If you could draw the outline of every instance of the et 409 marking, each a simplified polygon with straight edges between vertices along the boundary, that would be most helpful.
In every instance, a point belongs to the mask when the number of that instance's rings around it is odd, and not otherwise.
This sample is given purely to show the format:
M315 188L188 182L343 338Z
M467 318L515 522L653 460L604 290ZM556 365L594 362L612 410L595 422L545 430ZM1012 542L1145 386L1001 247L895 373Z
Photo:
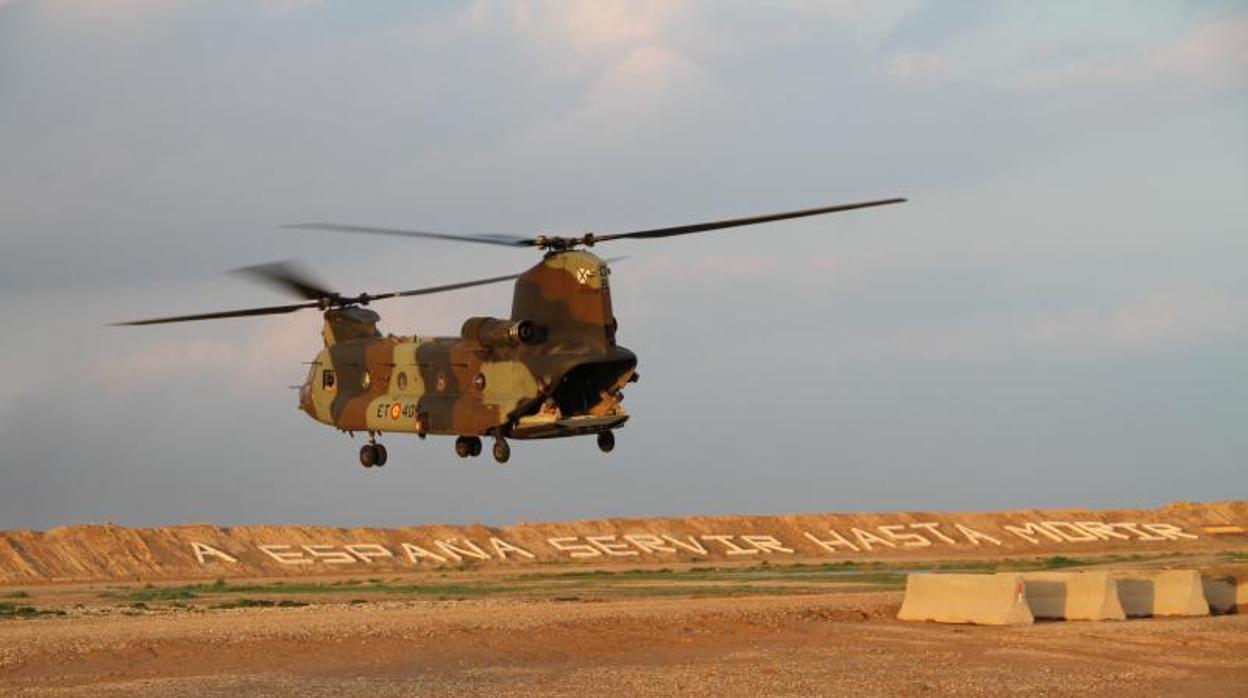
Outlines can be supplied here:
M397 420L404 417L413 419L417 416L418 408L415 403L405 403L396 402L392 403L379 403L376 412L376 417L380 419L388 417L393 420Z

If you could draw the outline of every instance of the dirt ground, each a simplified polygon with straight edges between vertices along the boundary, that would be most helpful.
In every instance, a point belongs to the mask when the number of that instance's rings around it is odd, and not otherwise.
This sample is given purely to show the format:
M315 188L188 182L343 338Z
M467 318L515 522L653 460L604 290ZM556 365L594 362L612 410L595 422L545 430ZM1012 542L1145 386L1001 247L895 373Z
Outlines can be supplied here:
M225 608L189 604L106 606L95 589L71 588L34 593L28 600L38 606L53 598L75 602L68 614L0 621L0 695L189 695L589 695L1181 695L1240 696L1248 694L1248 615L1187 619L1153 619L1100 623L1057 622L1010 628L901 623L893 618L902 598L900 590L866 591L848 584L841 589L723 596L523 597L505 595L456 600L335 598L297 607Z

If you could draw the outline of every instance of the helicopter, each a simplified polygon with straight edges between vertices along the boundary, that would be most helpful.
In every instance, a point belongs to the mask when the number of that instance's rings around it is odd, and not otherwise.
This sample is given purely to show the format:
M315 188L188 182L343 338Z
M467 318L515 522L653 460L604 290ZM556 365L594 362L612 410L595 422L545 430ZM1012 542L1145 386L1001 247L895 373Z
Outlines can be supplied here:
M365 432L369 440L359 449L359 463L366 468L385 466L388 452L378 437L388 434L455 436L454 452L463 459L481 455L483 438L492 439L492 455L500 465L511 458L510 440L561 438L594 435L599 449L606 454L615 448L615 434L630 418L621 405L624 387L639 380L637 354L616 343L619 326L611 305L609 262L589 251L598 244L622 239L656 239L905 202L905 198L890 198L646 230L561 236L464 235L322 222L293 224L285 228L382 235L536 249L543 253L540 262L520 273L402 291L345 295L333 291L293 264L282 262L246 267L237 271L280 288L301 300L295 303L122 322L115 325L133 326L282 314L311 309L322 311L324 346L310 364L306 379L298 388L298 408L317 421L348 433ZM510 317L473 316L465 320L458 337L383 336L379 329L380 315L366 306L381 300L422 296L515 280Z

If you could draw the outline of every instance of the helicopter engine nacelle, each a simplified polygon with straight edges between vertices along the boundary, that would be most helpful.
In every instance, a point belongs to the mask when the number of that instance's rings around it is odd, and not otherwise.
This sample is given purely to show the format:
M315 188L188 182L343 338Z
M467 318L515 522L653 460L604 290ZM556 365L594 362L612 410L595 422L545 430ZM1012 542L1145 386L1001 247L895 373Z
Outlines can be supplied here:
M464 339L476 341L484 347L493 347L516 346L522 344L537 344L545 339L545 332L536 324L528 320L516 321L488 317L472 317L465 321L461 329L461 335Z

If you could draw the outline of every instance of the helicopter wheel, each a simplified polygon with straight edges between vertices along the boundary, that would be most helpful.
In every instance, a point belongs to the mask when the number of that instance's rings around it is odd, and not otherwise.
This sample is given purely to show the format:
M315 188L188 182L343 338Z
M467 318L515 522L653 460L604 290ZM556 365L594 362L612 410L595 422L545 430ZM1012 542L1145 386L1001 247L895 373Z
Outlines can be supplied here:
M600 450L604 453L608 453L612 452L615 446L615 437L613 431L606 431L598 433L597 437L597 443Z
M507 463L510 457L511 450L509 445L504 438L499 437L495 442L492 450L493 456L498 463L503 464Z
M366 468L370 468L379 463L379 453L377 447L372 444L366 444L360 448L359 459L362 466Z
M481 439L477 437L469 437L470 449L470 456L477 457L481 455L483 448Z
M456 439L454 448L456 455L462 458L467 458L473 455L473 450L471 437L461 436Z
M375 464L375 467L382 467L386 464L388 457L387 448L381 444L374 444L373 447L375 449L377 456Z

